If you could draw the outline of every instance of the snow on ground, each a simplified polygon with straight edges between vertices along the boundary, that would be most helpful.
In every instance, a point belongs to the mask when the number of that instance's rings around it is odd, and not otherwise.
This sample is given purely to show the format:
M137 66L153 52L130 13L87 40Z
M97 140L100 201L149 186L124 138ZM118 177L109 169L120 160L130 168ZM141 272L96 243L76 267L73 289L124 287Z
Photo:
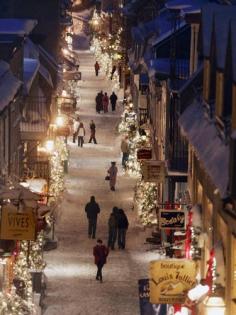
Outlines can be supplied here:
M81 102L79 106L80 117L85 124L86 131L85 146L81 148L69 141L70 158L69 165L69 172L66 178L66 189L64 193L63 200L57 214L56 233L58 240L58 248L45 254L47 265L45 272L47 279L47 289L44 301L46 315L135 315L139 313L138 287L137 280L148 276L148 262L159 257L158 253L146 252L145 238L152 232L143 230L138 221L137 214L132 210L133 200L133 188L136 182L121 171L120 137L117 132L117 126L122 109L121 104L116 113L99 114L95 113L95 96L99 90L107 91L110 95L112 88L112 82L106 79L103 73L95 78L94 71L94 56L86 49L77 53L80 60L82 76L80 83ZM95 279L96 269L93 258L92 251L95 241L87 238L87 220L84 210L85 205L89 200L91 195L94 195L101 208L101 212L98 219L97 237L102 238L106 244L108 231L107 224L109 215L113 206L123 207L127 214L130 224L127 236L127 249L123 251L117 250L111 251L103 271L104 283L98 283ZM116 192L110 191L108 183L104 179L111 160L117 161L119 170ZM89 134L89 122L92 118L97 126L97 132L96 136L98 144L88 144Z

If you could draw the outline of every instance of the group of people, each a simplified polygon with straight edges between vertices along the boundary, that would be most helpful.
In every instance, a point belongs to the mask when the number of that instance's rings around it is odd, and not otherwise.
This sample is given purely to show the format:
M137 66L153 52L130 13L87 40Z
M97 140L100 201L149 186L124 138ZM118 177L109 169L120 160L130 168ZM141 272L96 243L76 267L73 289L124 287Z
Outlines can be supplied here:
M101 92L97 93L95 100L96 104L96 112L99 113L102 111L105 113L109 112L108 111L109 102L110 102L112 111L114 111L116 110L117 96L114 91L112 93L109 98L106 92L104 94L103 91L99 91Z
M86 134L85 129L83 122L82 123L78 117L77 119L75 119L73 126L73 143L76 143L76 139L77 137L79 147L83 147L85 134ZM96 126L93 120L91 120L90 123L89 128L90 126L90 138L88 142L89 143L94 142L94 144L97 144L96 135Z
M126 233L128 229L129 224L128 219L123 209L119 209L118 207L113 207L113 208L108 221L108 241L107 246L103 245L103 241L100 239L97 240L97 244L93 249L93 254L95 259L95 263L97 268L96 280L100 280L102 283L102 269L106 261L107 257L109 253L109 249L114 250L116 241L118 241L118 249L125 249L126 245ZM88 237L95 239L96 235L97 219L98 215L100 212L100 206L96 201L94 196L91 196L90 201L86 204L85 209L88 221Z
M127 217L123 209L119 209L116 207L114 207L110 215L108 223L108 232L109 230L108 239L108 248L110 248L113 250L115 249L115 245L117 238L118 240L118 248L121 249L125 249L126 243L126 234L129 224Z

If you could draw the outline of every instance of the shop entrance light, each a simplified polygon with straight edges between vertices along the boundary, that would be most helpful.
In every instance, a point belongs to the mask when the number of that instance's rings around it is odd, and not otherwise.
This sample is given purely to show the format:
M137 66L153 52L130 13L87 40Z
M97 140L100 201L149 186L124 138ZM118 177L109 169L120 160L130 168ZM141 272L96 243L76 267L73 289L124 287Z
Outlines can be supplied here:
M210 296L208 297L207 297L203 303L204 303L205 310L206 310L205 314L208 315L225 315L225 303L223 298L221 297L214 296Z

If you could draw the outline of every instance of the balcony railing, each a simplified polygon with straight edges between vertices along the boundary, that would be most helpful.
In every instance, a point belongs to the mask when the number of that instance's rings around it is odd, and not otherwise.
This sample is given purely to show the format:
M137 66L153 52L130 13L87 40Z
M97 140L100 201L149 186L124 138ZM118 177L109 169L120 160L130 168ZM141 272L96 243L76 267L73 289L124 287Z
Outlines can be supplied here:
M25 105L23 110L20 125L21 140L40 140L46 135L48 127L49 115L47 108L46 101L44 97L31 97L25 100Z
M33 158L31 156L30 161L23 162L21 166L21 174L20 174L22 178L26 177L27 178L43 178L48 181L49 181L50 173L49 162L48 158L41 158L37 157Z

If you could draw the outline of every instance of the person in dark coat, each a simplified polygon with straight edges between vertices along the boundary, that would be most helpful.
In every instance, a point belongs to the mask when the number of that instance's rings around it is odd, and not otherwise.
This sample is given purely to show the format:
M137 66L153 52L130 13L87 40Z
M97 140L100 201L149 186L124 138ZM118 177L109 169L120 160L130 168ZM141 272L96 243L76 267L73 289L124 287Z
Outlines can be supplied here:
M99 113L100 113L100 104L99 106L100 96L98 92L95 99L96 105L96 112Z
M103 91L102 91L98 93L95 100L96 102L96 109L97 113L100 113L101 110L103 110L103 95L104 97Z
M96 130L96 126L93 120L91 120L90 125L90 136L89 143L93 142L91 141L93 140L96 145L97 143L95 136Z
M99 70L100 70L100 66L98 62L96 61L94 65L95 71L96 76L98 76Z
M115 244L117 237L118 218L118 208L116 207L114 207L111 214L110 215L108 222L108 233L109 231L108 240L108 248L111 248L113 251L115 248Z
M109 253L109 252L108 248L104 245L103 244L102 240L98 239L97 241L97 245L93 248L93 253L95 260L95 264L97 265L97 269L96 280L100 280L101 283L103 281L102 274L102 269L104 265L105 264L106 264L107 257Z
M112 107L112 111L115 111L116 107L116 103L118 98L117 97L117 96L113 91L110 97L110 102Z
M126 234L129 224L126 214L125 214L123 209L119 209L118 224L118 245L119 249L125 249L126 243Z
M100 208L98 204L97 202L96 204L95 197L93 196L91 196L90 202L86 204L85 209L86 215L87 213L88 223L88 237L91 238L91 236L94 240L96 234L97 218L98 213L100 213Z

